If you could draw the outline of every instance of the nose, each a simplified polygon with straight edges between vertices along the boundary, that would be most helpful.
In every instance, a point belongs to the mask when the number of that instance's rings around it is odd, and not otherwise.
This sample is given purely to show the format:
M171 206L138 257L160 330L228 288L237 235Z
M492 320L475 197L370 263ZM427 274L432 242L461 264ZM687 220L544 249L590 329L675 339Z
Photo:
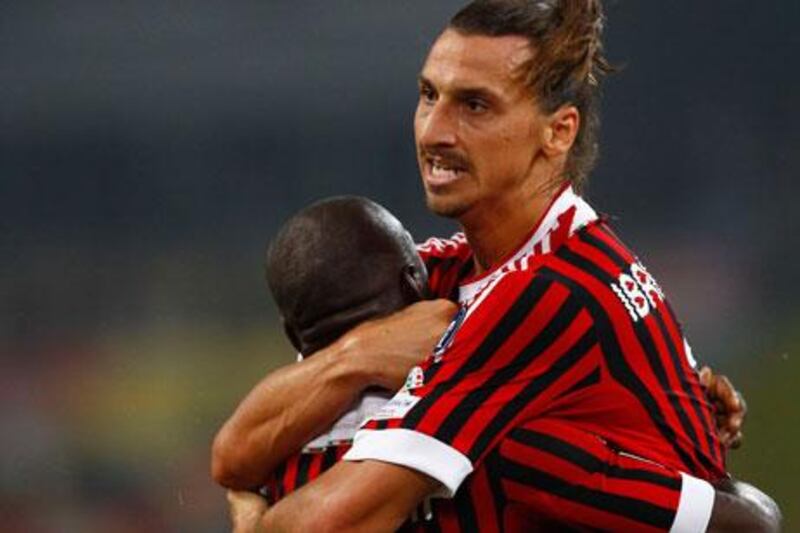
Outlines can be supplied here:
M421 104L417 111L416 120L416 130L418 145L425 147L442 147L455 146L457 142L458 119L454 110L447 102L440 99L434 103L426 106Z

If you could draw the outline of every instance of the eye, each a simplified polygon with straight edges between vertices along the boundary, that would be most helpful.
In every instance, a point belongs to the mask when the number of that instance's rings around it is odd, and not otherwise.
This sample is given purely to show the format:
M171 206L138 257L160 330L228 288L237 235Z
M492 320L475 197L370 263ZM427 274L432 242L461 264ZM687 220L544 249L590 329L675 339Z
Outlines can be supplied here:
M435 102L437 97L436 91L428 84L420 84L419 90L420 100L427 104L431 104Z
M487 102L480 98L474 98L468 98L465 102L466 107L470 112L475 114L479 114L483 113L487 111L489 107Z

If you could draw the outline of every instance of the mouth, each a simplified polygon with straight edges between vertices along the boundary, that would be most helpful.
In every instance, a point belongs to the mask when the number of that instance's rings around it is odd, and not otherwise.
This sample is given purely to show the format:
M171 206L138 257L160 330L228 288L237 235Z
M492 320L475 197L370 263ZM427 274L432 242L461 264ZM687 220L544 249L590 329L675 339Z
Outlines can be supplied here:
M426 184L431 187L441 187L455 182L467 175L467 169L463 166L434 157L425 157L424 162L423 178Z

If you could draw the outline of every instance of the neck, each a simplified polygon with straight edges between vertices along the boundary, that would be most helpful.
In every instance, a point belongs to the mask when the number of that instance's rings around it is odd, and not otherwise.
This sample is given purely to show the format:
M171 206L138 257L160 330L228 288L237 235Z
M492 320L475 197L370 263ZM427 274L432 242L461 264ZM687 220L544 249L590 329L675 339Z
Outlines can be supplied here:
M531 193L498 200L491 205L466 214L460 221L475 258L475 274L479 275L495 267L507 256L522 245L543 215L550 204L554 195L558 191L558 187L547 187Z

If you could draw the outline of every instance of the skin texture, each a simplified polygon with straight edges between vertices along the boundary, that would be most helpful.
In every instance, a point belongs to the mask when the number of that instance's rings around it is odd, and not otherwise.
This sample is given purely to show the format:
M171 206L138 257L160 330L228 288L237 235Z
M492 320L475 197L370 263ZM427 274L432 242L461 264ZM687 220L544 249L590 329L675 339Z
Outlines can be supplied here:
M575 139L580 122L576 108L568 104L551 114L543 114L518 74L518 67L531 59L532 53L525 38L518 36L492 37L463 35L454 30L446 30L432 47L419 78L420 95L414 122L418 159L428 206L435 213L459 220L475 254L477 272L490 268L520 244L549 203L560 181L567 155ZM451 171L436 173L434 167L443 167Z

